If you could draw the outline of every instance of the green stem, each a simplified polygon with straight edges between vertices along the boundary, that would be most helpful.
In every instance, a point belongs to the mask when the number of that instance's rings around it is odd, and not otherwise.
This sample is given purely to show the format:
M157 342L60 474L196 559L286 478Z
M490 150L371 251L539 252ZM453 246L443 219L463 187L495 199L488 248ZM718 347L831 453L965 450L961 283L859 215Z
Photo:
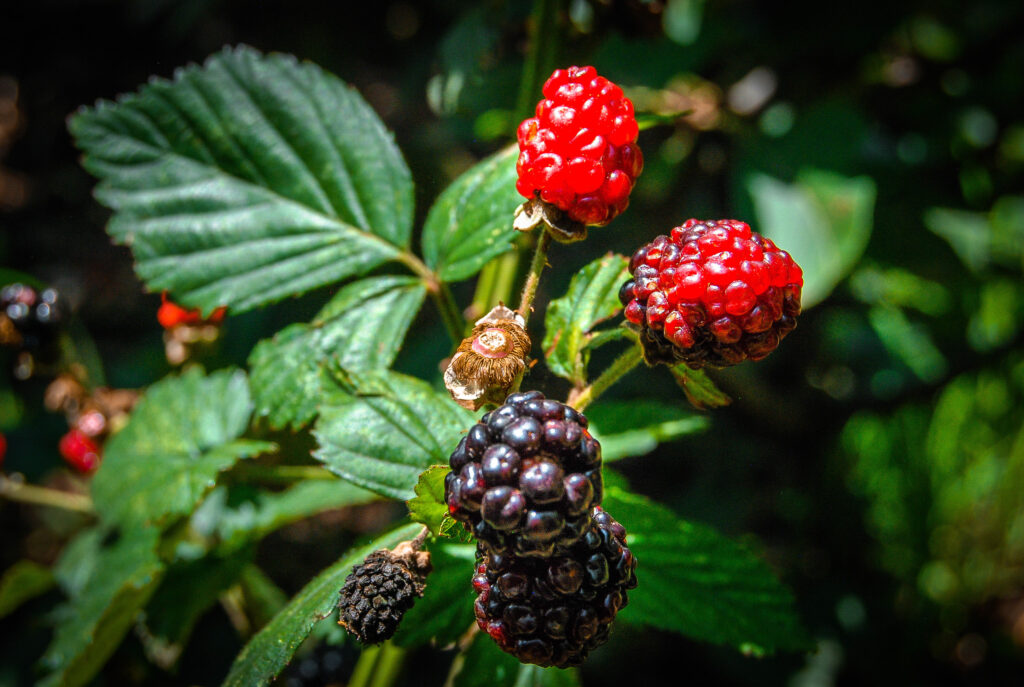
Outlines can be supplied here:
M557 62L560 44L560 25L563 0L535 0L530 19L531 34L521 79L516 111L517 116L515 121L520 121L533 115L542 85L553 70Z
M406 651L389 641L380 645L368 646L363 649L358 660L351 678L348 683L348 687L391 687L395 682L401 671Z
M19 502L64 509L89 514L94 514L93 504L89 496L19 482L0 475L0 497Z
M605 391L640 363L643 359L642 348L638 345L633 345L621 355L589 385L579 390L573 390L568 401L577 411L582 411L601 395Z
M437 307L449 336L454 344L460 343L463 337L465 329L465 321L447 284L440 279L436 273L411 252L405 251L398 255L397 259L423 280Z
M519 315L524 319L524 329L532 311L532 306L543 270L547 261L547 253L552 241L550 233L544 229L540 235L524 285L518 310Z
M241 462L234 466L229 474L234 477L240 478L244 481L251 481L277 483L288 483L309 480L332 480L337 478L334 474L322 467L316 466L274 465L263 465Z

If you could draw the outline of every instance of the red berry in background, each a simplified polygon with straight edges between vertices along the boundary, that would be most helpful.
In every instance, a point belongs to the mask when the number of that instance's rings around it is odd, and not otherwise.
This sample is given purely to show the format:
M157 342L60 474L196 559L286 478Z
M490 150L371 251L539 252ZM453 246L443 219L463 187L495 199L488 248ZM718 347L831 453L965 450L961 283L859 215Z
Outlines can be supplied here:
M88 436L79 429L72 429L62 437L59 443L59 451L66 462L73 468L81 472L86 473L94 471L99 465L102 453L100 446Z
M170 300L166 291L161 294L162 303L157 314L158 322L167 330L183 324L188 325L197 325L207 323L218 324L223 321L226 311L225 307L219 307L207 318L203 318L199 309L185 309Z
M725 367L747 360L762 360L796 325L803 279L802 269L770 240L753 232L746 223L734 220L705 221L690 219L666 236L659 236L635 252L628 266L633 277L619 290L627 320L638 327L646 359L650 364L682 362L694 370L704 366Z
M565 212L571 219L584 225L604 226L627 207L629 194L643 166L643 157L636 143L638 128L631 102L617 85L598 75L594 67L572 67L555 71L543 86L544 99L536 106L536 116L522 121L517 132L520 153L517 163L518 180L516 186L519 193L530 200L536 196Z
M7 447L7 442L5 436L0 432L0 467L3 463L5 458Z

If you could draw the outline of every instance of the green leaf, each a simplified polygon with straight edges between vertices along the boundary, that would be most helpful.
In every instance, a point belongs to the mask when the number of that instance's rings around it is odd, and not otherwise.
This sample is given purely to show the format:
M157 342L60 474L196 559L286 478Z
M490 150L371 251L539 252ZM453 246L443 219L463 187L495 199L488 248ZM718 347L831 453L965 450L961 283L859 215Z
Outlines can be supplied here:
M684 364L679 364L669 368L672 375L690 403L699 410L703 410L727 406L733 402L731 398L719 389L703 370L692 370Z
M627 457L640 456L653 451L659 444L668 442L683 436L705 430L709 424L706 418L696 415L688 409L654 401L635 400L626 402L602 402L587 408L587 416L590 421L590 431L601 444L603 461L608 462Z
M429 467L421 473L414 488L415 497L407 501L411 519L427 526L431 533L436 536L450 536L451 529L459 524L449 515L445 497L445 478L451 469L446 465L435 465Z
M618 298L619 289L628 278L628 260L620 255L609 253L581 269L571 281L566 295L549 303L545 319L546 330L543 345L549 369L555 374L581 385L586 384L586 370L589 359L590 332L599 323L613 316L621 310L622 306Z
M146 607L146 624L150 634L145 644L152 660L165 668L175 663L190 635L195 624L205 611L216 603L221 593L238 581L244 567L249 563L251 551L225 556L213 556L177 564L167 570L162 581Z
M225 687L256 687L267 685L288 663L295 651L321 619L326 619L333 614L339 592L347 575L371 552L384 548L392 548L400 542L415 537L422 526L416 522L398 528L351 552L322 572L291 599L285 608L248 642L236 658L224 683Z
M71 687L87 684L115 650L156 588L162 576L163 566L157 557L156 546L160 532L155 528L133 528L123 532L115 543L99 552L94 569L79 594L60 610L55 635L42 660L43 665L52 672L42 681L41 685L60 685Z
M438 198L425 219L423 238L423 253L426 264L433 269L443 281L458 281L466 279L477 273L489 260L511 249L516 232L512 227L513 212L524 199L515 191L517 146L510 146L477 164L454 181Z
M200 368L191 368L178 377L169 377L153 385L132 412L128 424L106 443L103 463L91 483L95 507L104 521L126 524L163 520L171 516L189 514L216 482L217 475L243 457L250 457L275 449L272 443L237 438L247 429L252 407L246 377L239 370L224 370L205 376Z
M541 668L535 665L520 663L515 657L500 650L491 638L483 633L478 633L469 647L456 661L461 662L461 666L453 666L454 680L450 683L455 687L577 687L581 684L578 669Z
M308 423L315 417L323 392L323 362L335 354L340 365L348 371L390 367L397 354L409 327L422 304L426 291L423 282L413 277L383 276L364 279L343 287L311 322L289 326L270 339L258 343L249 358L250 375L257 415L266 416L271 427L277 429L290 425L297 429Z
M805 309L822 301L853 268L866 248L872 230L876 185L868 176L849 178L830 172L808 168L801 171L793 185L760 174L752 176L746 184L753 199L761 233L770 238L782 249L788 251L804 271L802 303Z
M696 639L739 647L746 653L764 654L779 650L809 650L810 641L796 614L792 594L777 579L765 563L743 546L705 526L681 520L666 508L613 485L607 485L603 507L627 528L629 547L637 557L639 586L629 593L629 603L622 613L623 619L677 632Z
M421 380L390 371L369 371L360 373L340 373L337 387L322 407L314 432L319 445L313 455L334 473L353 483L388 497L404 500L412 499L421 472L431 465L446 463L463 433L474 421L474 415L456 404L447 393L437 392Z
M366 503L378 499L377 495L342 480L331 479L327 480L309 480L297 483L285 490L277 492L257 491L237 497L236 493L244 489L217 487L195 512L191 520L192 529L201 536L216 538L220 552L237 549L255 541L284 526L327 510Z
M413 647L432 641L441 648L454 642L464 635L474 623L473 599L474 594L470 581L473 577L476 557L474 545L445 543L430 545L432 572L428 575L424 594L406 614L394 638L395 643L403 647Z
M6 570L0 578L0 619L9 615L24 603L48 591L54 587L55 581L54 575L50 569L25 558L15 563Z
M409 242L414 202L410 174L392 138L376 115L354 90L317 66L283 55L264 56L249 47L229 48L209 58L202 67L191 65L177 71L173 81L154 79L134 94L78 111L68 124L88 170L102 180L95 191L97 199L115 212L107 230L117 242L131 246L139 276L154 290L169 289L181 303L210 311L223 304L236 313L364 273L404 254Z
M947 241L966 267L975 272L984 271L989 265L991 258L991 229L986 214L945 208L930 208L924 215L923 219L927 228Z

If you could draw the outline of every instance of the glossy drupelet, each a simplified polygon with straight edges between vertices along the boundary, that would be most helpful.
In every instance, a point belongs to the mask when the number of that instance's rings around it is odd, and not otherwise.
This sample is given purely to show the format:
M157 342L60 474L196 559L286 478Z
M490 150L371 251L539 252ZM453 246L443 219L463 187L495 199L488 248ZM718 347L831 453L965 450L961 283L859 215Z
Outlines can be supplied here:
M504 650L524 662L545 666L565 667L580 664L593 649L607 641L613 619L628 602L627 591L636 587L636 559L625 544L625 529L600 507L594 507L591 526L580 541L559 555L548 558L521 557L491 553L484 545L478 545L478 563L473 585L477 595L474 607L478 625Z
M801 268L769 239L751 231L747 224L736 220L699 221L692 218L666 236L660 236L634 253L628 267L633 278L624 284L619 295L628 321L637 327L648 363L684 363L695 370L704 366L725 367L747 360L762 360L796 325L803 279Z
M510 394L502 406L484 415L460 442L450 457L451 471L445 480L445 496L449 512L495 553L529 557L549 557L559 550L573 545L589 531L592 522L591 507L601 501L603 489L600 446L588 431L586 417L565 404L544 398L539 391Z
M584 225L605 225L627 207L630 192L643 167L643 157L636 143L638 128L631 102L617 85L598 75L594 67L573 67L556 70L543 86L544 99L539 102L534 116L523 121L517 131L520 153L517 163L518 180L516 187L520 194L529 199L535 196L565 212L571 219Z

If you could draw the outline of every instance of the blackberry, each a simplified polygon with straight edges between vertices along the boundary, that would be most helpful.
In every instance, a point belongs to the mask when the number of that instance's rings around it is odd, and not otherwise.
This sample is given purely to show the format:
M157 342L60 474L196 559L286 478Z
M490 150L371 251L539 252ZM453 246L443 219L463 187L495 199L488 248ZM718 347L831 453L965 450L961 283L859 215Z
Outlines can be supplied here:
M691 219L664 236L659 236L633 254L629 267L632 278L623 285L619 293L626 319L638 329L648 364L682 362L694 370L705 366L726 367L747 360L762 360L796 325L803 279L801 268L770 240L752 232L746 223L733 220L703 221Z
M636 559L625 544L625 529L600 507L594 507L591 527L578 542L558 555L547 558L523 557L495 553L478 543L478 561L473 583L477 596L474 606L478 626L492 637L500 648L524 662L545 666L565 667L580 664L591 650L607 641L615 614L628 603L627 591L636 587Z
M444 482L449 513L496 553L545 557L574 544L589 530L591 523L591 506L600 502L603 490L600 445L589 433L585 417L567 405L545 398L539 391L510 394L502 406L484 415L460 442L450 457L451 471Z
M573 67L555 70L543 87L544 99L537 104L535 116L522 121L517 132L520 153L517 163L517 191L532 202L539 201L555 208L580 227L580 235L555 236L565 241L585 237L585 225L603 226L627 208L629 195L643 167L643 157L636 143L638 129L631 101L624 96L620 87L598 75L594 67Z
M422 541L404 542L391 551L386 549L373 552L347 576L345 583L339 594L339 624L364 644L373 644L382 642L393 636L405 612L413 606L416 598L422 596L425 585L424 579L430 570L429 553L417 550Z

